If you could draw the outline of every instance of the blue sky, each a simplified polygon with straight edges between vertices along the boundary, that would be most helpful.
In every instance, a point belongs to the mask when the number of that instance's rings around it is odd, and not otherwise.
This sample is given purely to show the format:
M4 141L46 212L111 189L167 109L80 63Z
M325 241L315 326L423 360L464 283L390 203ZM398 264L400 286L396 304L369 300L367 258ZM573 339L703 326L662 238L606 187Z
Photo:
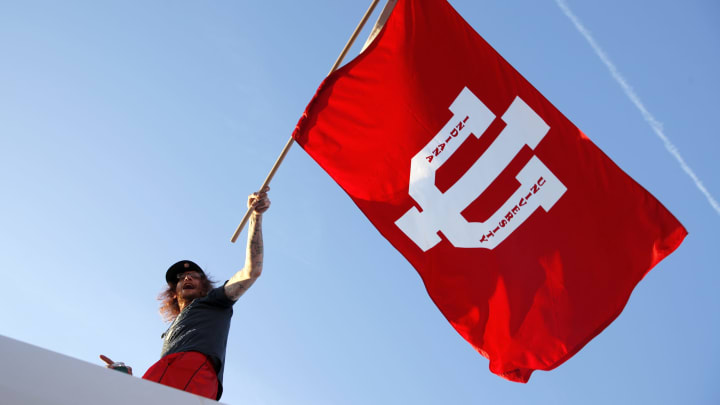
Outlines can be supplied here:
M165 269L178 259L193 259L219 280L229 278L244 262L244 243L232 244L228 240L244 212L246 195L257 190L317 87L370 2L345 0L252 2L246 1L63 2L31 1L0 3L0 259L4 281L4 307L0 314L0 334L98 364L100 352L131 365L140 375L159 357L163 325L155 298L163 286ZM343 192L300 148L294 146L272 184L272 207L265 219L266 260L264 276L236 305L227 356L223 402L256 404L479 403L505 404L718 403L720 307L717 253L720 216L675 159L556 1L450 1L469 23L613 160L668 207L690 231L685 243L641 282L621 316L573 358L551 372L536 372L527 385L508 382L487 371L488 363L457 334L430 301L416 272L377 232ZM720 197L717 115L720 106L720 4L712 0L565 2L589 31L713 197Z

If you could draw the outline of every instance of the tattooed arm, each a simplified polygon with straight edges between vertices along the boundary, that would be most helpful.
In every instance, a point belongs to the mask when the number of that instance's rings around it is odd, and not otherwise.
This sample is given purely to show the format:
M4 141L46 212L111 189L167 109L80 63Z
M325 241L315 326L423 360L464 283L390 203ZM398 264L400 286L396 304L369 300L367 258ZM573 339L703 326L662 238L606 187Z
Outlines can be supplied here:
M226 284L224 288L227 296L233 300L237 300L255 281L261 275L263 263L262 214L270 207L270 201L267 196L268 187L262 191L251 195L248 197L248 206L254 209L249 222L248 239L245 263L244 267L233 276Z

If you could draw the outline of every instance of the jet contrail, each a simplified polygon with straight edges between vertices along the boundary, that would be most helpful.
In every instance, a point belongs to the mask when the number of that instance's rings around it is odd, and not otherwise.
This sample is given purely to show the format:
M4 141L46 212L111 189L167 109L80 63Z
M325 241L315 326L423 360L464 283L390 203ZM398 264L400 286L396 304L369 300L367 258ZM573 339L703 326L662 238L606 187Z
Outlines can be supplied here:
M618 83L628 97L641 113L643 117L655 133L663 142L666 148L675 158L679 163L684 172L692 179L699 190L701 191L715 211L720 215L720 204L716 201L689 166L686 163L680 154L677 148L672 144L663 131L662 125L645 107L637 95L617 69L609 58L596 42L588 30L584 27L576 16L571 11L564 0L554 0L564 13L572 22L587 41L609 70L613 77Z

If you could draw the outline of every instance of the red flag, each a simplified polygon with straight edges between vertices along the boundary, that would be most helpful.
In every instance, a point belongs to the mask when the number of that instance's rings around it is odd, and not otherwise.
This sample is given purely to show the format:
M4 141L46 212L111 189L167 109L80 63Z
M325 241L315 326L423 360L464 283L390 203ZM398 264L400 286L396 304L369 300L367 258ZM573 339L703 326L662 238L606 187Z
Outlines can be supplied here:
M376 228L401 252L420 274L431 298L456 330L490 361L490 371L513 381L526 382L535 369L551 370L572 356L620 315L634 287L652 267L679 246L687 232L665 207L620 169L476 33L445 0L400 0L377 39L365 52L324 80L300 121L293 137L351 197Z

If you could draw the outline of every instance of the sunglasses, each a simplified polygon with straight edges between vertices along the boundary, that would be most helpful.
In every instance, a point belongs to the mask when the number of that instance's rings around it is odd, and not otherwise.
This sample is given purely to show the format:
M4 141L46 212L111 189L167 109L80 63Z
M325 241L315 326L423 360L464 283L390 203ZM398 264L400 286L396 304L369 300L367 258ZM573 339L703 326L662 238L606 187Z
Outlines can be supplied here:
M192 279L200 279L202 274L196 271L187 271L189 272L185 272L177 274L177 280L182 280L187 277L189 277Z

